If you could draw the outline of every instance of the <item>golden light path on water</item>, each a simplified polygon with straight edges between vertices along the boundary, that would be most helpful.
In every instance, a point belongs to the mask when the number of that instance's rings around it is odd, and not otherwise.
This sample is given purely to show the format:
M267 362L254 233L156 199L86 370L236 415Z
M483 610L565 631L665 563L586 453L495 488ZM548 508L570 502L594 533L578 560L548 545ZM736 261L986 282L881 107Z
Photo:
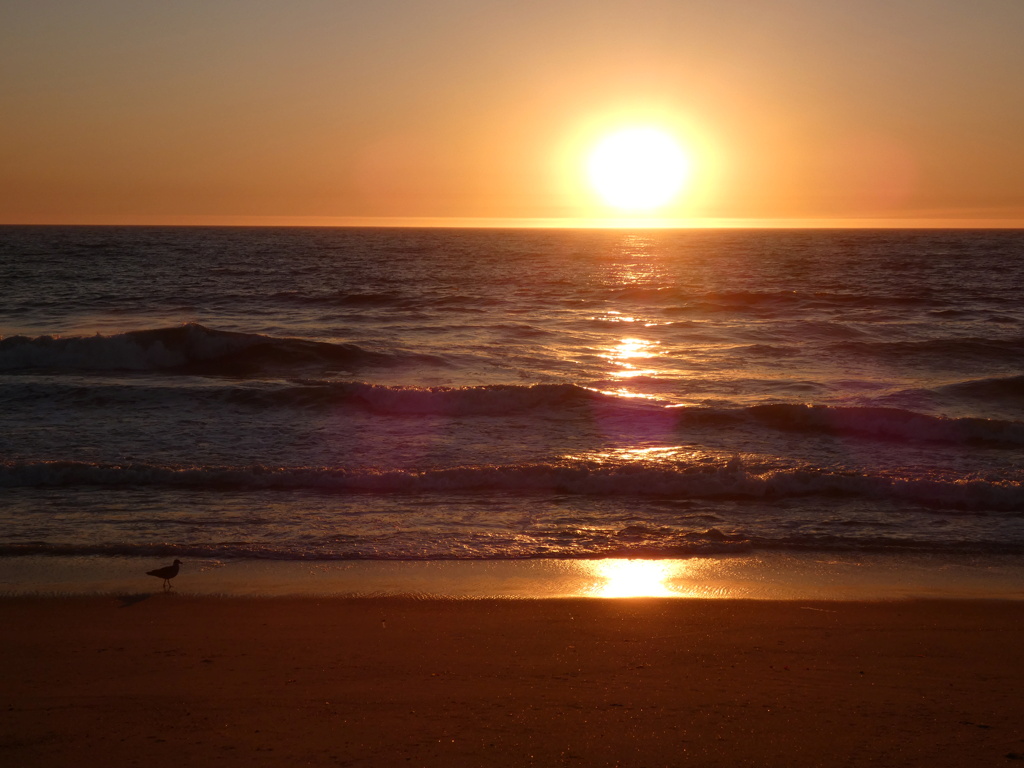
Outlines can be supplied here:
M635 361L654 358L659 354L655 349L658 343L637 338L627 337L620 340L605 356L616 368L611 375L617 379L626 379L641 376L654 376L659 372L655 369L646 369L639 367Z
M645 329L659 325L646 318L640 318L616 309L607 309L598 319L606 323L623 324L635 328L634 335L620 337L604 347L600 354L609 364L608 377L624 384L610 394L632 397L645 397L625 385L632 379L645 378L657 378L661 373L661 363L658 359L665 355L660 342L643 337ZM652 283L661 284L663 278L661 266L651 259L651 241L646 237L631 235L624 238L624 261L617 265L614 276L615 282L624 287L644 287Z
M590 586L582 590L583 596L607 598L655 597L692 597L700 595L701 591L688 584L694 575L688 573L688 562L680 560L607 559L578 562L579 567L592 578Z

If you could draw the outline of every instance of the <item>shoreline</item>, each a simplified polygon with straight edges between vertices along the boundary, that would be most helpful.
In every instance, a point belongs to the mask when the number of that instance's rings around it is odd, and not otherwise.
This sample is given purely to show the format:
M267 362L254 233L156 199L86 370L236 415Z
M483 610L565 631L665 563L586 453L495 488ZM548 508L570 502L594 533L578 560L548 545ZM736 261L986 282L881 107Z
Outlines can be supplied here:
M883 602L632 599L439 600L404 598L285 597L261 599L186 596L172 592L134 601L102 596L0 598L0 655L6 666L0 750L6 765L145 765L150 768L186 765L443 766L745 766L801 768L824 765L999 766L1024 758L1024 602L921 600Z
M916 554L844 554L771 552L756 554L695 556L684 559L622 559L440 560L406 561L381 560L307 561L186 559L170 590L186 596L262 597L414 597L424 599L494 599L654 597L700 599L861 601L927 599L966 600L986 599L1024 601L1024 559L1014 556L960 556ZM146 572L169 564L174 557L34 556L0 556L0 596L74 596L160 593L164 585Z

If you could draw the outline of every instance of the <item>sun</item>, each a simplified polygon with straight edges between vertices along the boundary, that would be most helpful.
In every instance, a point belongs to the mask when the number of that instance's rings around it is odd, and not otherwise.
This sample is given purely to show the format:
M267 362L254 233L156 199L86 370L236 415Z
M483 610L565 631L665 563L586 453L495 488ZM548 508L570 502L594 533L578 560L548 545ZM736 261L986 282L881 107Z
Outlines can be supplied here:
M589 155L587 166L590 182L594 189L608 205L627 211L647 211L662 207L673 201L681 192L687 180L690 169L689 158L673 137L665 131L652 127L634 127L621 130L606 136L598 142Z

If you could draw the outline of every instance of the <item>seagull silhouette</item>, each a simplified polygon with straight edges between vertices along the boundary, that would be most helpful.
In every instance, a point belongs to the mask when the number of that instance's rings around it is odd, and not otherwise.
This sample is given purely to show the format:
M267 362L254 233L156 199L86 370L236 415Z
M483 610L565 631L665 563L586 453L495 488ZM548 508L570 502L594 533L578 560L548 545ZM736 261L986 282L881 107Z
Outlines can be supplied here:
M174 578L179 573L179 568L182 564L180 560L175 559L172 565L150 571L146 574L163 579L163 585L166 590L171 588L170 580Z

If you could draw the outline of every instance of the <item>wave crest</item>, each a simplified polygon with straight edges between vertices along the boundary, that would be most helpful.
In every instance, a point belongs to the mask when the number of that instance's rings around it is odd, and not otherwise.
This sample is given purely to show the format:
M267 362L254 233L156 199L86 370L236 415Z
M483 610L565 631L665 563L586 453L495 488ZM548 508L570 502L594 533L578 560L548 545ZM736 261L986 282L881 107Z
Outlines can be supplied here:
M1024 375L1017 376L989 378L955 383L939 388L940 392L952 394L958 397L1003 401L1015 401L1024 399Z
M749 407L746 411L749 416L761 424L779 429L829 434L847 434L894 440L1018 446L1024 444L1024 423L980 418L952 418L928 415L895 408L871 407L846 407L782 404Z
M11 372L36 369L80 371L168 371L214 375L245 375L272 370L292 371L341 369L346 370L368 366L388 366L414 363L444 365L444 361L434 356L390 354L368 351L354 344L339 344L210 329L194 322L175 328L151 329L107 335L61 337L43 336L38 337L14 336L0 340L0 371Z
M608 465L585 462L570 462L466 466L423 470L401 469L375 470L322 467L226 466L176 466L141 463L121 464L68 461L15 461L0 463L0 487L134 486L179 487L215 490L309 490L338 493L455 493L494 492L634 496L644 498L704 499L730 498L774 500L814 496L895 500L948 509L1024 511L1024 483L976 479L938 480L799 469L752 473L734 461L717 468L681 465Z

